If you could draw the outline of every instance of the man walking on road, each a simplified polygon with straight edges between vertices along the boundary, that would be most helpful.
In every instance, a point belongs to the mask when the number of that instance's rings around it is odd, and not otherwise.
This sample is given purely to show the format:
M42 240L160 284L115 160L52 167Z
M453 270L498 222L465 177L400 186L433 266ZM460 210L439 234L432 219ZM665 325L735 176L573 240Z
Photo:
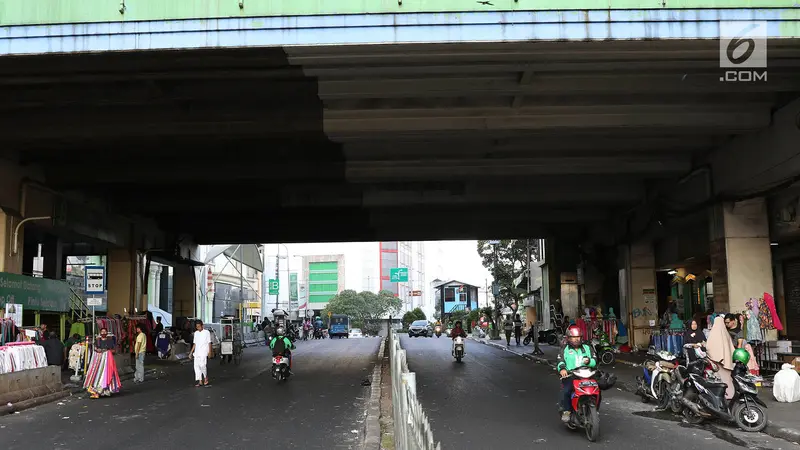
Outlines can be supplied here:
M147 338L142 325L137 325L136 328L137 334L136 336L134 350L136 358L134 380L134 382L139 383L144 382L144 362L147 345Z
M514 334L517 346L520 346L520 342L522 334L522 327L523 323L522 322L519 314L515 314L514 325Z
M506 318L503 325L507 342L507 346L511 347L510 346L510 342L513 329L513 322L512 322L510 317L506 317Z
M209 386L207 370L207 361L212 352L212 344L210 332L204 329L203 322L199 320L196 323L196 330L194 333L193 344L190 352L189 357L194 359L194 366L196 387Z

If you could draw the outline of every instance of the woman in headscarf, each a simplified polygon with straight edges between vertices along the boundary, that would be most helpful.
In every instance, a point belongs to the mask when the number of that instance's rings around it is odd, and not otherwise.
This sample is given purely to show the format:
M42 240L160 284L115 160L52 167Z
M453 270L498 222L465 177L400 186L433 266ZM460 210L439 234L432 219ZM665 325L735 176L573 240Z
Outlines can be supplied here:
M732 370L734 366L732 358L734 347L726 326L723 317L716 317L708 337L707 344L707 352L709 359L720 365L717 374L721 380L727 384L726 397L728 399L733 398L734 390L732 375Z
M683 341L684 345L690 344L697 348L705 345L706 338L700 327L699 323L696 319L692 319L687 323ZM690 350L688 353L690 361L693 361L697 358L695 352Z

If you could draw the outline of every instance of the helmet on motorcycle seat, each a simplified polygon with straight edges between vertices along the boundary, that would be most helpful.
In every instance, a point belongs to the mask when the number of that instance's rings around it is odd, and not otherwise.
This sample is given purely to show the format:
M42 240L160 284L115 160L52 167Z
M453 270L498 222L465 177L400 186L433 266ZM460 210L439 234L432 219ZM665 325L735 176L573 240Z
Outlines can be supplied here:
M567 328L566 333L567 337L581 337L582 335L580 328L576 325L571 325Z
M732 357L733 361L741 363L746 366L749 361L750 357L749 352L742 348L737 348L733 353Z
M279 336L283 336L285 331L283 327L278 327L276 330L276 335Z

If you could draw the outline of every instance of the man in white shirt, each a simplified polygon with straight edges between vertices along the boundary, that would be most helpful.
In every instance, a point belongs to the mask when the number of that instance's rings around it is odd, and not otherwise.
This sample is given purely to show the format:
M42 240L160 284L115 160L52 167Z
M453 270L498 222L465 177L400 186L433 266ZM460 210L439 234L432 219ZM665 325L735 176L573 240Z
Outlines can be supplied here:
M194 332L193 343L189 356L194 359L194 369L195 373L196 387L209 386L207 371L207 361L212 352L212 344L210 332L204 329L202 321L198 320L196 323L196 331Z

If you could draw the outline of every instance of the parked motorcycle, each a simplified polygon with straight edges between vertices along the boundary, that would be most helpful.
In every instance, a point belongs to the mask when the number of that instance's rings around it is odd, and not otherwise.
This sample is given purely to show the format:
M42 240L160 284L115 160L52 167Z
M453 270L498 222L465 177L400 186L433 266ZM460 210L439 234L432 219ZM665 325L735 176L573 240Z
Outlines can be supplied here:
M461 362L465 354L465 340L462 336L458 336L453 339L453 343L452 354L454 358L455 358L457 362Z
M727 384L714 375L705 377L688 370L688 376L685 381L683 393L679 397L684 407L683 414L687 421L692 424L699 424L710 419L718 419L730 422L735 422L738 427L747 432L759 432L764 430L768 423L765 403L758 398L758 389L757 384L764 380L760 377L750 375L745 364L737 361L732 372L735 392L733 398L727 401L725 397Z
M597 339L592 340L592 344L598 357L599 362L604 365L611 365L614 363L616 350L611 344L606 341L602 341Z
M600 426L599 408L601 401L601 390L599 385L595 378L596 370L586 367L580 367L570 373L573 378L574 391L571 402L572 412L570 419L565 425L572 430L579 428L583 428L588 441L595 442L599 436Z
M442 330L440 325L436 325L434 331L435 334L437 338L440 338L442 333Z
M273 363L271 372L273 378L280 382L284 380L288 379L291 374L289 367L289 358L285 356L279 355L275 355L273 358Z
M538 343L546 343L549 345L557 345L560 341L563 335L559 329L551 329L547 330L538 330ZM534 327L530 327L526 335L523 340L523 345L529 345L533 341L534 337Z
M650 359L646 360L642 367L643 371L643 376L637 377L637 389L636 394L639 395L644 403L654 400L662 403L669 390L672 380L672 372L676 367L676 357L666 352L659 352L656 356L656 360Z

